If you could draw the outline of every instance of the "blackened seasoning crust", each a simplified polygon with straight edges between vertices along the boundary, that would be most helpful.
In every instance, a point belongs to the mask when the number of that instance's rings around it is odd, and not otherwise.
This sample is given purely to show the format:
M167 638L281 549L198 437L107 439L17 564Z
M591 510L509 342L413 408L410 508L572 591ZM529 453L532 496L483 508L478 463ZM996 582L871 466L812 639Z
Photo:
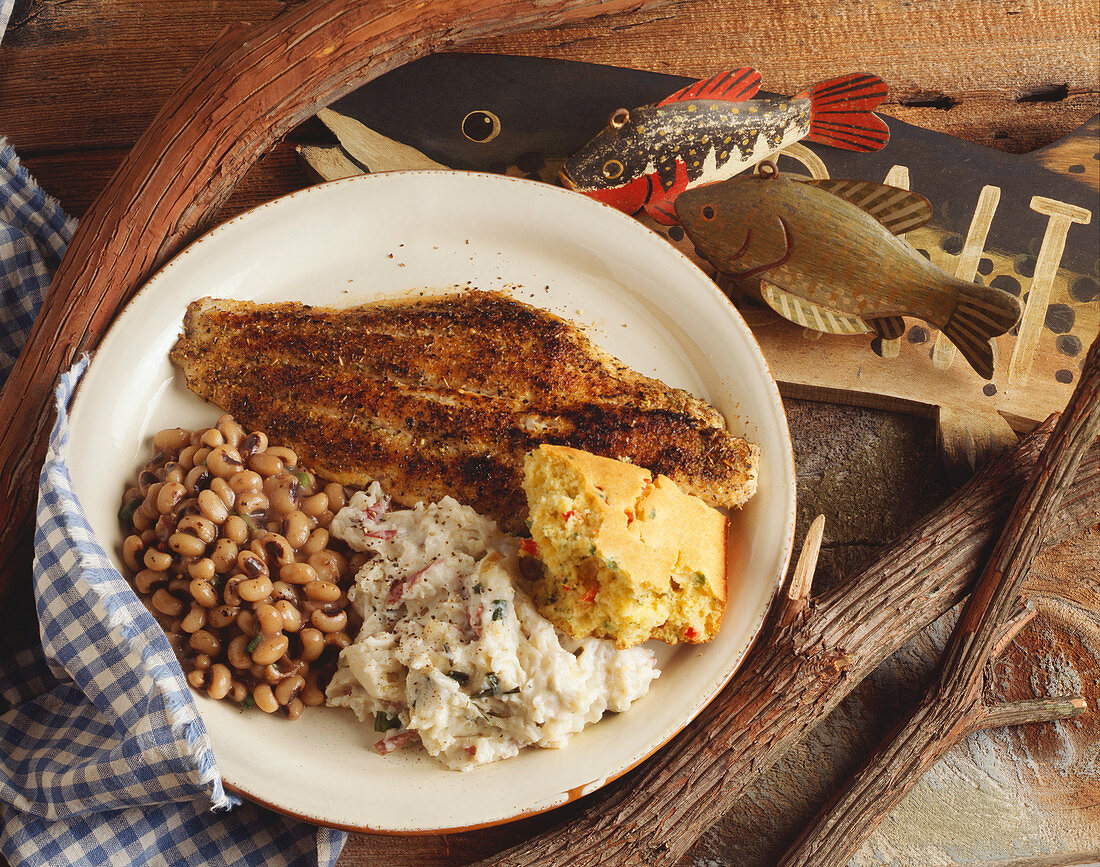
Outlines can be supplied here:
M638 374L594 345L572 323L498 293L473 291L412 300L388 301L344 309L203 299L190 305L171 359L183 369L190 389L236 416L247 428L264 430L326 478L355 486L376 479L405 504L451 495L496 519L512 533L523 528L527 507L521 485L524 453L542 443L559 444L631 462L668 477L714 506L740 506L755 492L758 447L728 433L720 413L691 394Z

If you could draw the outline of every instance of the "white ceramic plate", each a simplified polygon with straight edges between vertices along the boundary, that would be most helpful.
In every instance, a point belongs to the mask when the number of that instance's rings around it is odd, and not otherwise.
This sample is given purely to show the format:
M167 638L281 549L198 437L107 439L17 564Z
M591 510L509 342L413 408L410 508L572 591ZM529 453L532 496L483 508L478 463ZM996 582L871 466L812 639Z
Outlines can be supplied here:
M559 188L502 176L452 172L404 172L363 176L310 188L243 214L197 241L156 275L119 317L96 354L76 397L68 457L77 493L103 546L118 557L121 538L116 516L122 492L151 454L151 435L161 427L209 425L221 412L190 393L167 358L188 303L203 296L340 305L461 285L499 289L579 323L595 342L637 370L693 392L721 410L733 431L761 444L760 493L732 520L729 603L720 634L707 646L657 647L662 675L630 711L592 725L562 750L526 750L517 758L464 774L445 770L415 748L382 757L369 748L377 735L344 709L318 709L295 723L197 696L224 780L230 787L271 807L321 824L364 830L412 833L485 826L542 811L593 791L650 755L688 723L732 676L757 632L789 559L794 520L794 468L788 432L777 389L751 333L731 304L691 262L648 228L606 206Z

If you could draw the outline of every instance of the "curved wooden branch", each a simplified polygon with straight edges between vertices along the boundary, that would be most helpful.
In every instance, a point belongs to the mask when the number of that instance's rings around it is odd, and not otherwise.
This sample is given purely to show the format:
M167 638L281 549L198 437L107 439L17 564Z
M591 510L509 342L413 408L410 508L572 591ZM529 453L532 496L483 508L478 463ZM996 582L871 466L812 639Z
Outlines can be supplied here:
M314 0L291 8L269 23L229 28L211 47L145 132L85 216L68 249L28 341L0 396L0 597L15 574L28 575L33 510L37 495L37 478L52 420L49 396L58 375L81 353L94 348L123 304L154 271L196 234L243 175L277 140L324 105L386 71L424 55L483 37L538 27L552 27L601 14L656 6L668 0L372 0Z
M1013 510L955 628L931 688L908 719L868 758L867 762L804 832L780 861L780 867L841 867L927 770L955 743L978 727L1007 722L1016 723L1072 717L1085 711L1085 701L1079 696L1015 703L988 710L982 702L987 668L996 648L1004 644L1005 620L1012 618L1009 635L1025 621L1018 611L1020 592L1033 562L1043 546L1048 527L1085 456L1100 433L1100 342L1097 338L1088 353L1079 383Z
M731 683L699 717L655 758L593 796L582 814L479 864L518 867L542 865L675 865L699 836L731 807L775 761L819 724L848 693L881 662L963 598L1032 469L1052 427L1048 423L985 467L944 505L927 516L858 575L813 603L786 628L774 624L761 636ZM1042 544L1055 545L1100 521L1100 444L1090 450Z

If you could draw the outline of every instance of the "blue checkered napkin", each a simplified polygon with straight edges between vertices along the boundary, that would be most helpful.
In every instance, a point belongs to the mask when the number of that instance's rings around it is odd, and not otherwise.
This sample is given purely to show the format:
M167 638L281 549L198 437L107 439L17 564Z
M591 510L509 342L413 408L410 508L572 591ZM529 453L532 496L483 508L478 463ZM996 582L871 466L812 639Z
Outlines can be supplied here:
M98 545L75 497L63 454L69 434L65 406L88 361L84 360L62 378L57 390L58 416L41 476L35 547L34 582L43 645L17 656L0 676L0 794L0 851L13 865L118 864L209 864L286 865L333 864L347 836L341 832L315 828L248 803L235 804L222 787L208 736L166 636Z
M60 380L57 390L57 419L41 476L35 545L34 585L42 643L11 658L0 658L0 853L13 865L238 865L332 865L347 835L297 822L225 793L205 728L165 635L112 564L90 530L74 492L63 455L69 432L65 407L87 364L86 358ZM73 228L59 206L43 194L0 139L0 385L24 340ZM11 4L0 0L0 26L5 22Z
M0 136L0 386L4 382L27 337L42 302L52 274L59 262L75 227L75 222L67 217L57 202L42 191L19 161L13 149ZM11 6L0 5L0 35L4 29Z

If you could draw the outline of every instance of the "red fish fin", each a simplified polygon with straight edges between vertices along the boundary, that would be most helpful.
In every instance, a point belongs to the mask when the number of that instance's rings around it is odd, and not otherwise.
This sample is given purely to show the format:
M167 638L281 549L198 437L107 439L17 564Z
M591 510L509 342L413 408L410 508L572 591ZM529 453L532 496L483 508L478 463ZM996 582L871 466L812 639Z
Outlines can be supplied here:
M676 168L675 177L668 189L664 189L659 181L655 179L652 185L653 192L650 198L643 206L644 211L651 216L654 220L663 225L677 225L679 222L675 212L674 203L679 194L687 188L689 181L685 164L681 160L677 159L675 164Z
M657 103L658 107L682 101L702 99L738 102L749 100L757 93L761 80L761 75L754 67L742 67L694 83L679 90Z
M678 224L678 220L675 214L672 204L667 201L664 201L655 203L651 202L643 206L644 211L653 219L660 224L670 226Z
M889 139L889 131L884 121L871 112L886 98L887 86L878 76L866 73L854 73L813 85L808 95L811 101L811 125L806 140L843 149L864 152L876 151L884 147Z

